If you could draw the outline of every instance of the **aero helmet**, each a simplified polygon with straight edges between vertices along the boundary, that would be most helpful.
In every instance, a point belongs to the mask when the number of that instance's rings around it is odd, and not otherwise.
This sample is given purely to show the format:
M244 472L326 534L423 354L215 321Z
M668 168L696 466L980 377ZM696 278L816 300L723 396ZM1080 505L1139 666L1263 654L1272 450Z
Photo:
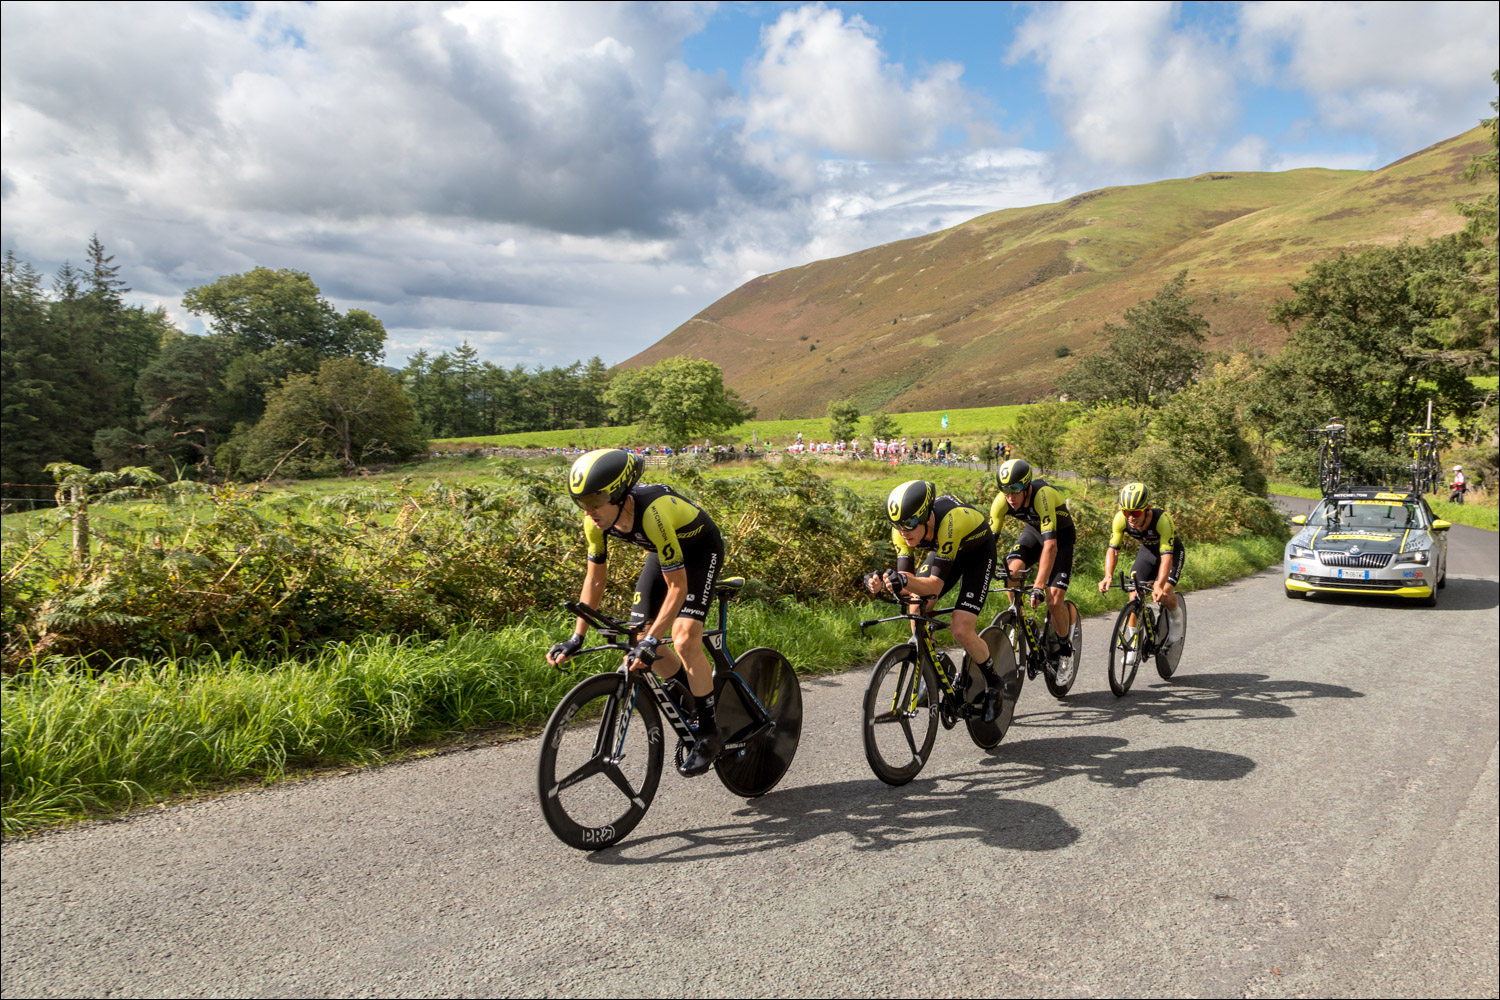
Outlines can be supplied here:
M1132 482L1123 487L1119 495L1119 504L1122 510L1129 511L1138 511L1147 509L1150 503L1149 492L1145 484L1140 482Z
M891 522L899 527L910 529L915 528L925 520L930 512L935 495L935 484L928 481L910 481L897 487L890 493L887 503L887 513Z
M644 469L644 460L638 455L619 449L599 449L588 453L576 460L571 469L568 482L569 495L577 505L586 510L595 509L605 504L621 504L629 492L639 481Z
M1001 465L997 474L997 479L999 487L1002 492L1010 494L1023 492L1032 482L1032 470L1028 462L1018 458L1009 460Z

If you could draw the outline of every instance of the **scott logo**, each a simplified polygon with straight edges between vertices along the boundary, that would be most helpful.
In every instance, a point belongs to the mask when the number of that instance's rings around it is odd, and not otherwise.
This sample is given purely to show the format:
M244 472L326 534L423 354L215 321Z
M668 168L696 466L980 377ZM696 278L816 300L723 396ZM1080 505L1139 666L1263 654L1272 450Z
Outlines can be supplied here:
M571 486L576 490L582 486L585 478L585 471L581 469L577 469L573 471L571 478Z
M894 521L899 517L900 510L899 503L895 500L890 500L888 503L888 510L889 518Z

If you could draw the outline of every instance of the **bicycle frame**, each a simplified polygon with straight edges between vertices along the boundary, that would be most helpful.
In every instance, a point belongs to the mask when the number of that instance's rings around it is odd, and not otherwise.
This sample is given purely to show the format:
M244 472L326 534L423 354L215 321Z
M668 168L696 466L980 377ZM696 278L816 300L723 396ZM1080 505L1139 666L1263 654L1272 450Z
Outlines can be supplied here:
M718 597L718 623L716 628L703 633L704 645L713 663L715 676L724 676L727 684L733 686L751 715L751 724L727 738L722 754L744 750L749 742L767 731L773 724L766 709L735 670L736 661L727 650L727 609L723 594ZM619 622L580 602L565 602L565 608L609 638L605 644L579 650L574 659L583 654L609 650L627 654L646 626L645 622L631 624ZM638 674L669 724L682 742L690 747L697 739L695 727L690 726L683 711L654 670L645 670ZM639 688L631 684L628 698L618 697L615 722L601 728L596 754L603 750L611 739L616 745L616 758L628 734L629 725ZM624 683L629 683L631 671L622 663L618 670ZM606 733L619 728L618 734ZM620 718L626 720L620 728Z
M947 668L953 664L937 652L933 640L933 632L950 627L949 623L937 620L937 616L948 615L955 611L955 607L936 610L925 616L910 612L900 615L879 619L861 620L860 625L861 631L873 625L901 620L911 620L917 624L914 634L918 651L918 670L925 664L931 664L942 686L944 695L962 703L962 696L955 687L966 687L966 682L956 668L951 676ZM929 599L921 596L905 597L898 596L894 602L904 606L908 605L917 606ZM919 686L913 684L911 696L912 702L907 708L907 712L915 712ZM892 712L900 708L893 703Z
M1140 651L1141 655L1153 655L1157 648L1157 638L1156 633L1157 615L1152 613L1148 605L1152 589L1150 584L1133 574L1127 578L1126 572L1122 569L1119 574L1121 589L1131 594L1140 601L1141 608L1140 613L1141 620L1137 625L1143 630L1145 643Z

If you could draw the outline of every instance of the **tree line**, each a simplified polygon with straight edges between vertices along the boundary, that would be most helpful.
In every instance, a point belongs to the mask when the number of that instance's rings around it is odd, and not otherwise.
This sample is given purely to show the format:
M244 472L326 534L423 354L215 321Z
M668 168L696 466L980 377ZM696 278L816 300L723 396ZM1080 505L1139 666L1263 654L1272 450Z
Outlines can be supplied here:
M187 335L163 311L124 304L130 289L97 236L89 240L84 267L64 263L49 285L30 264L7 252L3 267L3 424L0 428L0 478L7 501L50 498L51 462L101 469L146 468L172 480L344 474L368 463L398 460L424 453L429 437L480 436L520 431L630 423L674 447L734 425L753 415L723 383L722 371L711 362L680 357L612 375L598 357L564 366L509 369L484 361L467 341L451 352L417 351L400 370L381 367L387 336L381 320L364 310L337 311L306 273L260 267L187 290L182 305L205 322L206 336Z

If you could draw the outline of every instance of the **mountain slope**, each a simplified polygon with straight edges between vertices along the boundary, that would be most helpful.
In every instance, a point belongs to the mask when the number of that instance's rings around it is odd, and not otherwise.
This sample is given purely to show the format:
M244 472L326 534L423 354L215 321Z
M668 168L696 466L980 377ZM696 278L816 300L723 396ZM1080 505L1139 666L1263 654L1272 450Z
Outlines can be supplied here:
M1094 331L1158 289L1183 267L1218 344L1275 347L1286 335L1266 319L1270 305L1316 260L1345 249L1440 235L1463 227L1453 199L1475 197L1475 189L1461 178L1470 157L1486 147L1478 128L1375 171L1298 170L1276 173L1224 173L1090 192L1059 203L991 213L947 230L761 276L732 292L623 365L630 368L679 354L708 358L724 367L726 381L765 416L821 414L829 399L852 398L864 409L912 410L1021 402L1046 392L1069 362L1057 359L1055 348L1090 349Z

